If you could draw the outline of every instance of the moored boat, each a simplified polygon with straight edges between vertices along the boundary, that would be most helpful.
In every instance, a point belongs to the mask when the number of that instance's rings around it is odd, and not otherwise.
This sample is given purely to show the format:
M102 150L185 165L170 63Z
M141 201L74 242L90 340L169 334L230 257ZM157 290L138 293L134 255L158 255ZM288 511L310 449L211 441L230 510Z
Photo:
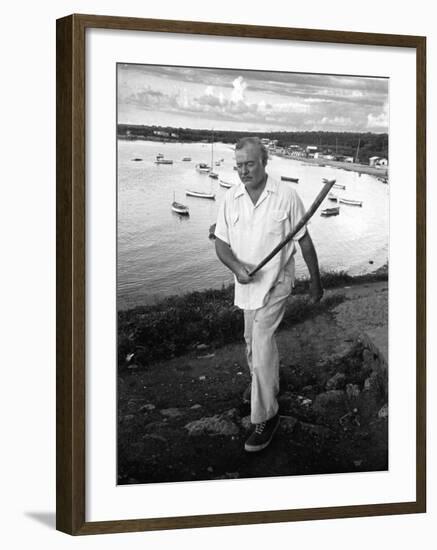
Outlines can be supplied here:
M340 210L340 207L336 206L338 207L332 207L323 209L321 212L321 216L323 216L325 217L338 215Z
M328 195L328 200L335 202L339 201L338 200L338 197L333 193L331 191Z
M208 173L210 172L210 168L208 164L204 163L197 163L195 167L198 172L201 173Z
M137 162L144 160L141 158L133 158L132 161Z
M346 189L346 186L341 184L336 184L336 182L333 186L333 188L344 190Z
M187 162L192 160L191 157L183 157L182 160L183 161Z
M158 158L154 161L156 165L157 164L163 164L168 165L173 164L173 160L160 158L158 160Z
M175 212L181 215L189 215L189 207L175 201L174 201L171 206L171 209Z
M297 183L299 182L299 178L295 178L286 176L281 176L281 180L290 182Z
M218 174L216 172L212 171L210 171L208 175L209 177L214 179L218 179Z
M189 196L200 198L210 199L215 200L215 195L211 193L202 192L190 190L186 190L186 195Z
M363 203L362 201L355 200L344 198L339 198L339 202L343 204L355 206L359 206L361 207Z
M221 179L219 181L219 185L225 188L230 188L234 185Z

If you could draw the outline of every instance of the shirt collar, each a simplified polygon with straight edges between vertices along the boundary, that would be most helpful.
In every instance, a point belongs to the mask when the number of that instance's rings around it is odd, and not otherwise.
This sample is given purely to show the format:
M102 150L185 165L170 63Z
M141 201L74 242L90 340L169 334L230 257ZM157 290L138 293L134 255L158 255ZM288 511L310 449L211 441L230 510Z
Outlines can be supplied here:
M267 180L266 185L263 191L267 192L272 193L276 192L277 188L277 184L274 179L272 179L268 174L267 176ZM245 185L241 182L240 182L237 187L234 195L234 199L236 199L245 194L246 190Z

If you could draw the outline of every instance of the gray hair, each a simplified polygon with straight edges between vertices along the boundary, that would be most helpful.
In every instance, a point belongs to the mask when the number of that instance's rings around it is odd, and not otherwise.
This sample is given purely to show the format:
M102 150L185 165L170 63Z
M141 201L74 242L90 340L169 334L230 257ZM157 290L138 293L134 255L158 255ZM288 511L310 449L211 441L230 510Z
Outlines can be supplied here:
M235 151L242 149L248 145L252 145L258 148L260 152L263 164L266 165L268 158L268 151L264 144L260 141L262 140L258 137L243 137L236 143L235 147Z

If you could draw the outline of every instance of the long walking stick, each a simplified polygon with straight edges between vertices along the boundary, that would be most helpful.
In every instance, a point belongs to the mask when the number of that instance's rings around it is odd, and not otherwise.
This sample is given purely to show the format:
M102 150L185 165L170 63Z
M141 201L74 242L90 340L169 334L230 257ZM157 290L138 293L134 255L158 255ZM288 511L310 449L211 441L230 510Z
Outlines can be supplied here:
M273 249L271 253L264 258L248 275L252 276L257 272L277 254L298 232L310 219L316 211L336 181L335 179L331 180L323 179L324 186L321 190L308 210L302 217L292 231Z

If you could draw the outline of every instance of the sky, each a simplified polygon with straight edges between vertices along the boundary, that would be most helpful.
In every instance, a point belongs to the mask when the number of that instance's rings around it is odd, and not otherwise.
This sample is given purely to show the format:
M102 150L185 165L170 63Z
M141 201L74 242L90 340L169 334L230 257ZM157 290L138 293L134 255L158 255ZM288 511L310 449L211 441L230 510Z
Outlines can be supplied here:
M118 123L226 130L255 131L345 131L381 133L388 132L388 79L368 77L257 71L127 64L118 64Z

